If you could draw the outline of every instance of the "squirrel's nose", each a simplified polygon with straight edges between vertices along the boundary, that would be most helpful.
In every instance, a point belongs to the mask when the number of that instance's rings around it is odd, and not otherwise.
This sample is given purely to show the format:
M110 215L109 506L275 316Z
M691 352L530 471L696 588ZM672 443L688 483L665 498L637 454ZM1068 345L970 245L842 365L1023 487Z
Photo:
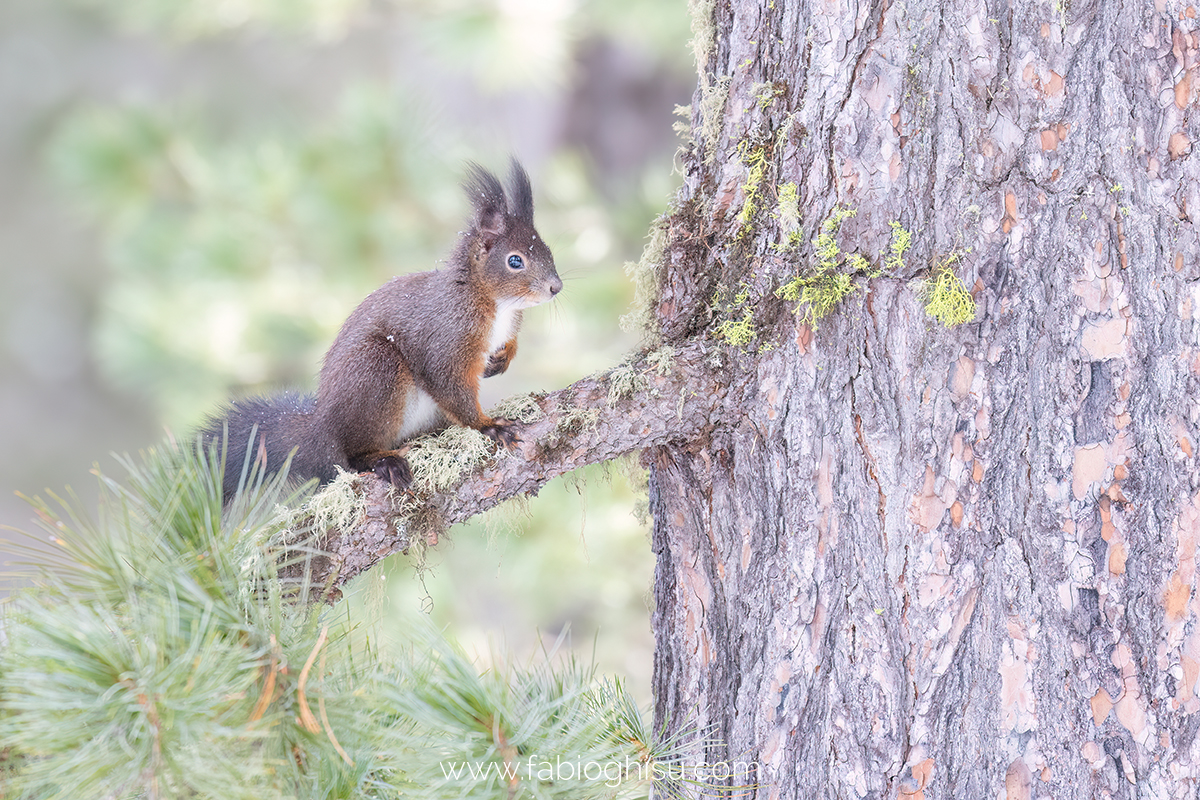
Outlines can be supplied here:
M549 286L549 292L552 297L558 294L562 289L563 285L561 280L556 274L551 280Z

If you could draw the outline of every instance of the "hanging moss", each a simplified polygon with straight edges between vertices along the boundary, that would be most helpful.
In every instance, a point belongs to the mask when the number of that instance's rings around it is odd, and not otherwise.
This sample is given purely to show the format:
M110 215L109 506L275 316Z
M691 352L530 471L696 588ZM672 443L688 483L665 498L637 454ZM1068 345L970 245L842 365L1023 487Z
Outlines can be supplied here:
M700 132L704 150L704 163L709 166L715 162L717 148L716 144L719 139L724 108L728 99L730 80L730 76L723 76L714 83L706 85L702 92L699 106L701 121Z
M664 215L655 221L651 227L648 241L639 260L625 263L625 271L634 284L634 301L632 310L620 319L620 327L627 332L644 332L650 338L657 336L657 323L653 313L653 307L657 299L659 289L658 282L660 269L663 262L667 240L667 223L668 215Z

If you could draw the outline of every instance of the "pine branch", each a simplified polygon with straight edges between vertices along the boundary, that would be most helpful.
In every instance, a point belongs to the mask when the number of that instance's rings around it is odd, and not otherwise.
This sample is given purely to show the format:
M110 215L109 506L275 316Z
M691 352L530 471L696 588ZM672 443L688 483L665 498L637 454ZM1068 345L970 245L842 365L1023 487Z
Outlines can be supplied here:
M4 618L5 647L0 648L0 797L45 799L194 797L376 800L380 798L606 798L644 796L652 783L670 788L674 767L696 757L699 734L682 741L654 730L619 682L599 681L593 669L551 652L525 666L497 652L483 670L421 615L406 621L403 646L385 651L374 645L378 632L343 613L333 615L277 579L275 545L301 495L290 494L285 475L256 478L224 509L219 455L173 444L124 462L130 474L123 483L101 475L101 499L94 519L74 503L32 501L60 556L57 571L41 570L38 585L15 595Z
M433 543L444 530L517 495L536 494L550 479L582 467L669 442L691 440L717 420L727 389L710 362L723 356L710 340L695 338L679 349L668 346L642 353L605 373L581 380L564 389L528 399L519 445L510 453L494 454L481 435L453 428L454 447L463 450L465 442L484 443L479 463L453 477L423 477L420 446L410 455L416 477L412 491L398 498L389 485L369 473L351 482L361 510L351 526L327 526L312 549L321 555L293 561L283 572L295 580L304 572L311 587L338 587L392 553L406 551L415 537Z

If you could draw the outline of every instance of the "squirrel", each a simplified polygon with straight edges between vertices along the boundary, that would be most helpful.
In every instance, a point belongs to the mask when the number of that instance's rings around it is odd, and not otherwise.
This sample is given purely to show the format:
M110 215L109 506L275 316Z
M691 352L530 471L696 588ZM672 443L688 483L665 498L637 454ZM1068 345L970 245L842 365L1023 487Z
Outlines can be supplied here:
M471 162L464 187L474 211L445 268L398 276L371 294L350 314L324 358L315 396L292 393L234 401L221 417L211 418L199 434L205 448L225 440L224 496L227 502L237 491L248 453L267 474L280 471L291 454L290 477L327 483L336 477L336 468L372 472L403 490L412 482L405 443L418 436L444 427L449 422L476 429L505 447L519 442L514 421L485 414L478 400L480 380L505 372L515 355L522 310L553 299L563 288L550 250L533 226L533 192L526 172L514 158L506 192L494 174Z

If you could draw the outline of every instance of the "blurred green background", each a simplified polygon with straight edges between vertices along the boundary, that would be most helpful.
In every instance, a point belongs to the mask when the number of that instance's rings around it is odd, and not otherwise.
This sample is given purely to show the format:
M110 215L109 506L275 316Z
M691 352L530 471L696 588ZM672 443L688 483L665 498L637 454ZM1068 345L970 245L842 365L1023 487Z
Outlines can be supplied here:
M121 475L108 453L136 451L169 436L182 437L231 394L313 385L321 356L351 308L392 275L431 268L448 253L468 210L458 186L467 158L504 173L510 153L521 157L533 178L539 230L553 248L566 289L554 304L527 312L519 356L507 374L485 382L485 407L514 392L556 388L614 363L638 342L617 324L633 296L622 265L639 256L647 230L675 189L673 109L689 101L694 84L686 4L680 0L6 0L0 6L0 448L0 524L32 531L29 508L14 495L74 487L86 508L94 496L90 467ZM652 656L648 601L653 564L645 527L633 514L641 489L634 469L594 467L550 484L537 499L451 532L416 573L405 558L393 558L352 587L345 610L382 622L424 608L480 653L498 644L524 653L568 630L575 650L647 695Z

